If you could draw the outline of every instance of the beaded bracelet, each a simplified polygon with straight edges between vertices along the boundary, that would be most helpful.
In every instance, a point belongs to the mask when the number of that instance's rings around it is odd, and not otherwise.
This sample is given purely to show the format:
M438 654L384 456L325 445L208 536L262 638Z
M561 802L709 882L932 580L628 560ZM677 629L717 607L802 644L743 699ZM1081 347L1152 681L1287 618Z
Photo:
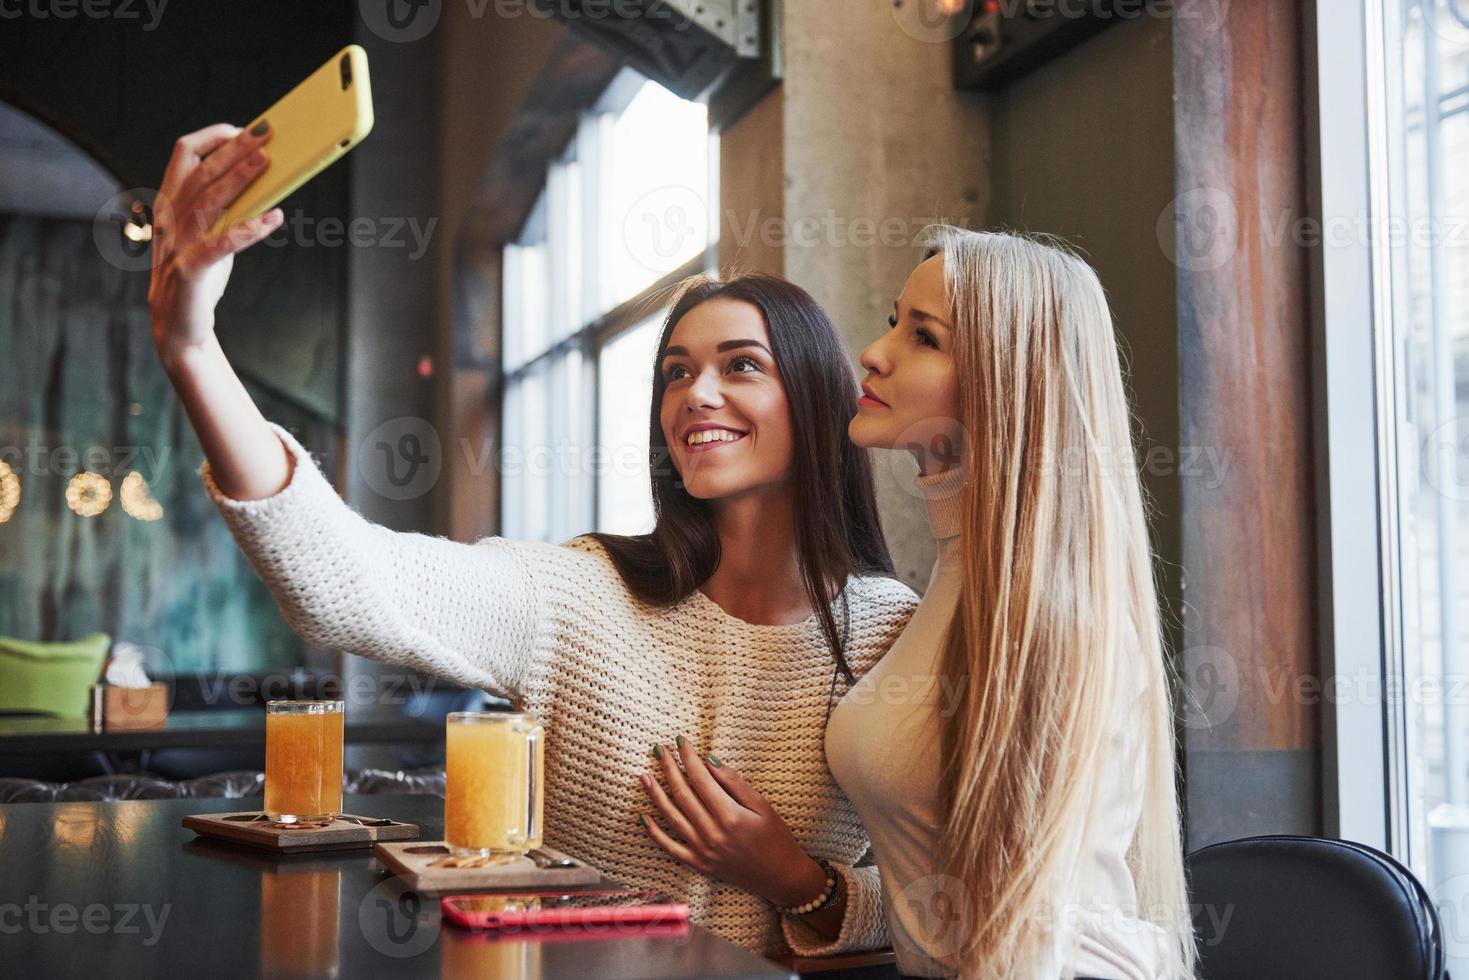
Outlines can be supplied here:
M826 874L825 886L823 892L817 897L805 903L794 906L776 907L779 913L787 915L805 915L821 910L832 903L838 892L838 886L841 876L830 862L823 858L816 859Z

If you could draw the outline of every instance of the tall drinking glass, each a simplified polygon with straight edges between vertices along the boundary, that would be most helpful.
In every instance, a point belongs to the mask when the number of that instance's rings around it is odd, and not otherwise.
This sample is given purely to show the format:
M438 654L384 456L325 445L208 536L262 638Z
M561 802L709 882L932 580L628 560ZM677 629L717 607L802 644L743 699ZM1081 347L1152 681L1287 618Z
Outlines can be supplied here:
M342 793L344 722L344 703L338 700L294 701L273 700L267 702L266 731L265 810L271 820L288 823L330 819L342 810Z
M541 846L544 773L542 727L531 714L507 712L453 712L446 716L445 842L456 856L513 859Z

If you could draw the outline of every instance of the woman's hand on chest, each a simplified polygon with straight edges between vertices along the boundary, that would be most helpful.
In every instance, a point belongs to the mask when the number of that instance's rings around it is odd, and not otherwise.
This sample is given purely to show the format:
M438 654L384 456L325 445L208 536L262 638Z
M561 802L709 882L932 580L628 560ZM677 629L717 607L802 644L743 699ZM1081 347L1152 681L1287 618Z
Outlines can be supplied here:
M700 756L689 739L679 736L673 746L655 745L653 762L656 773L642 773L640 782L668 830L652 817L642 817L647 832L667 853L692 868L763 897L779 905L793 905L807 900L823 886L825 872L805 851L772 805L737 772L711 754Z

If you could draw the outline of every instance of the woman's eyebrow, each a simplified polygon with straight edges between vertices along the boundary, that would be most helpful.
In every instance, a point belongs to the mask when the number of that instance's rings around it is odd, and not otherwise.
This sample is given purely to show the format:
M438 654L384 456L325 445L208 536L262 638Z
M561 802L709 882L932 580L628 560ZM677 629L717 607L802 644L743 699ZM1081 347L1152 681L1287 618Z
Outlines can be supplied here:
M757 347L769 354L771 353L766 345L754 339L737 339L722 342L718 344L716 350L720 352L725 352L746 347Z
M914 308L909 312L912 317L919 320L936 324L952 331L951 325L943 319L918 308ZM901 317L901 310L897 301L893 303L895 314Z
M757 347L769 354L773 355L765 344L753 339L735 339L722 342L717 345L716 350L721 353L747 347ZM689 351L681 346L670 346L663 352L663 359L675 356L689 357Z
M953 330L948 322L941 318L920 309L915 308L910 310L910 314L913 318L941 326L949 330Z

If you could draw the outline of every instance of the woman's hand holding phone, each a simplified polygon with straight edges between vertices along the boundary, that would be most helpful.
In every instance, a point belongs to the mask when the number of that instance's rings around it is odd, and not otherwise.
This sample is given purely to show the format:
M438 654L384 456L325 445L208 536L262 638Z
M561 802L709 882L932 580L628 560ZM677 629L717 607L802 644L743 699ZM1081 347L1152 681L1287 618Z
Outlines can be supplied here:
M216 124L178 139L155 202L152 227L153 262L148 298L154 340L161 361L188 414L221 490L235 499L257 499L276 494L289 480L293 462L278 438L269 427L225 357L214 334L215 310L228 282L234 254L258 242L282 224L284 214L279 208L237 223L210 237L207 229L266 166L271 131L245 131L228 124Z
M213 337L214 312L229 279L234 254L263 239L284 221L280 208L235 225L210 238L206 231L267 165L271 131L245 131L228 124L217 124L184 136L177 141L154 206L152 230L153 264L148 297L155 343L166 367L185 349L202 346Z

